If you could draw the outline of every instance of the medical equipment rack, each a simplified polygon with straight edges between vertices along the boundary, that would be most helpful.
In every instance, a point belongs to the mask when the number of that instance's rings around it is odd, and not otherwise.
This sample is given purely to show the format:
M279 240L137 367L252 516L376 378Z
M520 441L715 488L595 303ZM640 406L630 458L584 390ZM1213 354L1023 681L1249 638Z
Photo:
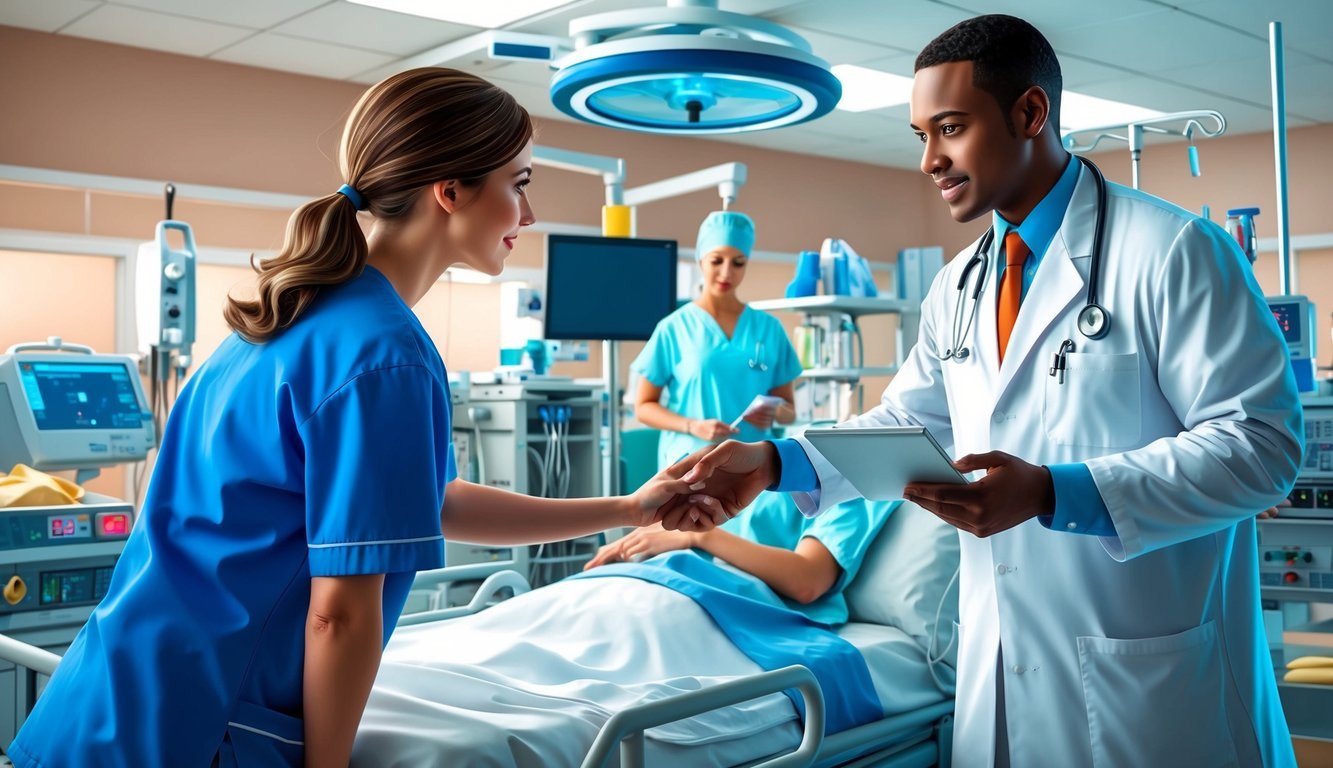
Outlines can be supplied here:
M1306 443L1301 472L1289 497L1292 507L1280 509L1278 518L1259 520L1259 571L1266 629L1273 654L1280 698L1293 737L1333 743L1333 685L1291 683L1282 680L1287 661L1306 655L1333 656L1333 620L1315 621L1310 603L1333 604L1333 397L1302 396L1305 419Z
M820 402L820 389L825 390L827 396L821 401L835 404L833 414L798 414L798 420L804 421L828 418L840 421L864 411L864 389L860 382L863 377L893 376L897 372L917 339L920 320L920 300L910 299L819 295L815 296L754 301L749 305L756 309L773 312L798 312L804 314L807 324L823 327L825 344L832 344L832 340L844 325L849 325L852 338L861 339L859 319L870 315L895 315L898 321L895 331L895 362L888 366L865 366L863 353L859 350L854 358L849 351L846 356L856 362L847 366L806 368L800 376L815 388L816 402ZM837 403L846 403L841 409Z
M454 427L457 443L464 433L470 462L476 466L474 480L480 484L535 496L566 498L598 497L603 495L601 436L604 423L603 392L597 385L554 377L538 377L516 382L479 383L475 378L467 389L466 404L454 403ZM597 536L535 547L491 548L450 542L446 551L446 565L490 565L492 573L508 567L527 573L539 585L578 571L602 543ZM468 477L469 468L460 465L459 476Z

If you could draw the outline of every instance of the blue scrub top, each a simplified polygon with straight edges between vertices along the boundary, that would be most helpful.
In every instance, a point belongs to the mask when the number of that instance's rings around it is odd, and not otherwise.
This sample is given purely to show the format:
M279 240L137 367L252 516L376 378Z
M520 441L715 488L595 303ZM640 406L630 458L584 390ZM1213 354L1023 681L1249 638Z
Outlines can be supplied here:
M763 492L744 512L720 526L724 530L757 543L793 551L801 540L807 537L816 539L830 552L843 571L827 593L809 604L803 604L783 598L783 602L791 609L804 614L813 620L832 625L846 623L849 615L843 591L858 573L870 546L894 509L901 505L900 501L880 502L857 499L839 504L813 519L803 515L788 494Z
M742 414L754 397L797 379L803 369L780 321L768 314L745 306L729 339L710 313L691 301L662 320L630 368L667 392L663 407L690 419L717 419L729 424ZM660 470L709 443L691 435L673 431L662 431L658 448ZM735 439L753 443L771 436L771 432L742 422Z
M192 376L171 413L141 515L116 566L108 593L75 640L9 751L17 766L289 766L303 763L302 695L304 635L312 577L385 573L383 607L385 643L397 622L416 570L443 566L440 512L446 484L456 476L445 369L431 339L382 274L369 267L347 284L323 290L292 326L267 343L254 345L233 334Z

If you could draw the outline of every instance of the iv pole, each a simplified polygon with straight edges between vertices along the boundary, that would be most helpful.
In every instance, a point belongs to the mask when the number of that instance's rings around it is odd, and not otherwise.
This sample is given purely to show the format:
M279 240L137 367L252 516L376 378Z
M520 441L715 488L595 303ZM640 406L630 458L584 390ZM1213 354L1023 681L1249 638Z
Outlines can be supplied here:
M1167 114L1130 122L1071 131L1062 139L1066 149L1077 153L1090 152L1104 139L1123 141L1129 145L1132 161L1132 185L1135 190L1140 189L1140 159L1145 133L1182 136L1190 139L1196 134L1204 138L1212 138L1222 135L1226 128L1225 118L1215 110L1197 110ZM1091 135L1087 143L1081 143L1075 138L1084 135ZM1213 128L1204 127L1204 121L1212 121ZM1127 131L1124 135L1116 132L1121 130Z

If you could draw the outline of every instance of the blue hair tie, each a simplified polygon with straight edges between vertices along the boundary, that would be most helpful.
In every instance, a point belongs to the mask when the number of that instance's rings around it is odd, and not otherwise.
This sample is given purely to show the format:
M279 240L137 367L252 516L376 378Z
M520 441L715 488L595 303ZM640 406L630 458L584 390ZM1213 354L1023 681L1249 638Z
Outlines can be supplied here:
M343 184L336 192L346 197L354 206L359 211L366 210L367 207L363 198L360 193L356 191L353 187L347 184Z

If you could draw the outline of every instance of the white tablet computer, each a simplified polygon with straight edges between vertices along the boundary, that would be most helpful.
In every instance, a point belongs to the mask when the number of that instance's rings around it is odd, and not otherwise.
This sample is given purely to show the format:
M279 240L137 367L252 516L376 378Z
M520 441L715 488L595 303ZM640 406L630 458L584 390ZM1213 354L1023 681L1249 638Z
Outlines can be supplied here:
M885 501L901 499L904 486L913 482L946 483L968 483L967 479L952 466L951 461L925 427L915 426L882 427L809 428L803 433L816 450L834 466L865 499Z

